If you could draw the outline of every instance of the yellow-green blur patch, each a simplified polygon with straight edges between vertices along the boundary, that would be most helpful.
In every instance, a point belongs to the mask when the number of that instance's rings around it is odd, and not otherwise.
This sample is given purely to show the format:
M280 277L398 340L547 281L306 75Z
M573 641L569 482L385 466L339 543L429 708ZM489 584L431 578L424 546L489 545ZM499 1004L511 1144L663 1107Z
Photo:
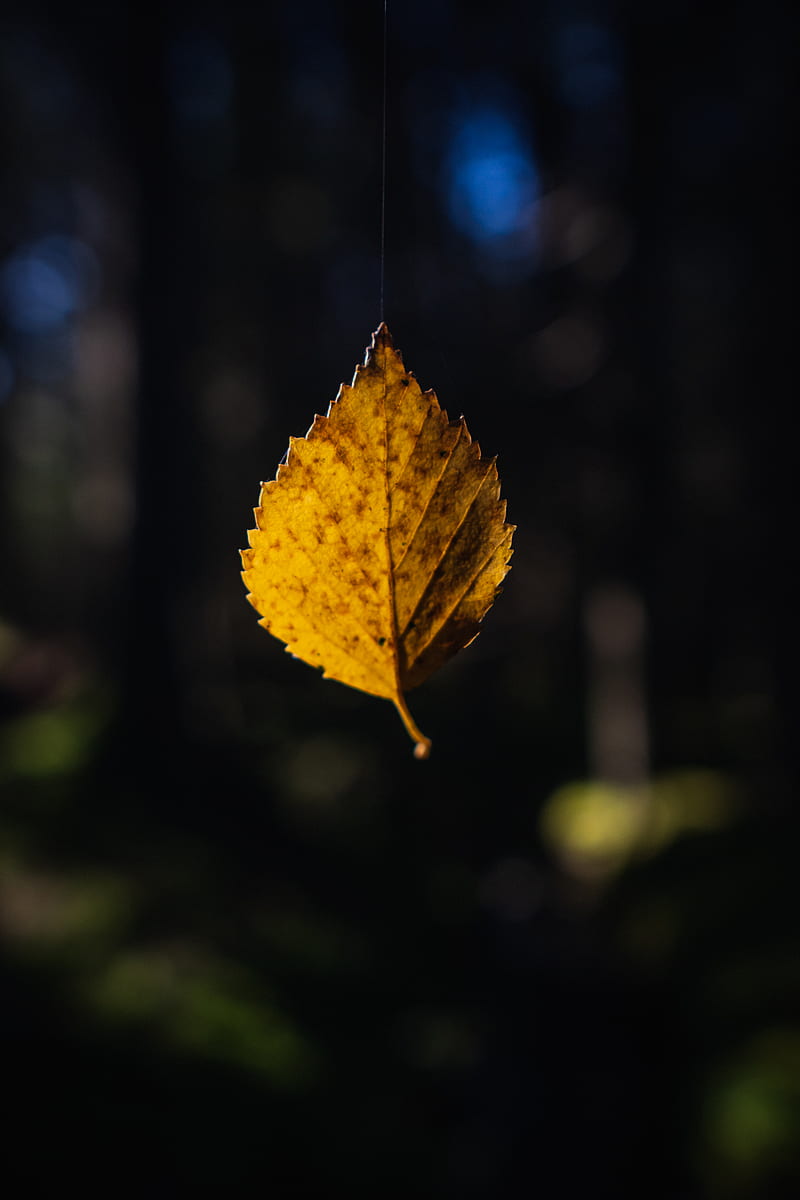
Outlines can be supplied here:
M43 779L71 774L82 768L91 758L97 737L104 725L107 706L99 701L82 698L64 703L55 707L25 715L7 724L0 736L0 776L6 779L17 777L29 779Z
M541 836L569 873L589 879L601 880L614 874L633 859L652 855L685 833L708 831L724 827L736 816L737 798L734 784L720 772L698 769L670 773L638 788L591 780L567 784L552 795L543 808L540 820Z
M800 1030L793 1028L774 1028L760 1034L721 1069L709 1085L706 1095L702 1124L703 1152L716 1192L732 1197L753 1193L753 1187L761 1180L768 1189L770 1177L781 1173L792 1161L800 1128Z
M81 989L88 1005L109 1022L145 1026L155 1038L179 1052L241 1067L265 1076L274 1085L291 1090L307 1086L316 1073L316 1058L309 1043L272 1001L257 995L258 987L233 967L187 945L176 944L120 953Z
M20 952L49 957L65 952L71 956L106 946L116 938L129 918L132 908L130 887L120 877L98 872L83 874L58 872L28 865L7 855L0 863L0 932Z

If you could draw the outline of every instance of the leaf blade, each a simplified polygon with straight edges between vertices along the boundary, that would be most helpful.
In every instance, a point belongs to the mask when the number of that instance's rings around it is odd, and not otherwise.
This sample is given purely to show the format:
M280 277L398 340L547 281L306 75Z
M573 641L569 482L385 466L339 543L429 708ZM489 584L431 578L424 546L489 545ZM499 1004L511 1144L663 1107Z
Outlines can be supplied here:
M431 745L415 724L403 696L473 639L509 567L513 526L506 524L495 459L484 459L463 418L451 423L432 390L423 392L411 371L407 371L385 324L381 324L350 384L342 384L325 417L317 414L305 438L292 438L286 462L279 467L275 479L262 485L255 528L249 532L249 549L242 552L243 579L263 625L297 657L324 670L325 676L393 701L416 746L417 757L426 757Z

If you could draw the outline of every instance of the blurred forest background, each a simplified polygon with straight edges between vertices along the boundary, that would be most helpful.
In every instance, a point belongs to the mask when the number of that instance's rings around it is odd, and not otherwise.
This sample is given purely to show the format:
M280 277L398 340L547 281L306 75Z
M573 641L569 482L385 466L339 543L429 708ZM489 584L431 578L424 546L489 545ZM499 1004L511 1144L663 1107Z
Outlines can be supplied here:
M0 628L0 915L4 1181L39 1187L118 1180L300 1194L646 1197L650 1200L761 1200L799 1195L800 967L796 934L796 614L784 565L797 538L788 518L795 449L785 427L796 210L789 198L789 102L796 23L789 4L535 0L389 2L385 317L407 364L498 460L517 540L513 569L478 641L410 698L434 755L420 764L391 706L321 679L259 628L237 573L260 483L350 376L379 320L383 5L215 2L96 5L6 1L0 22L0 478L3 508Z

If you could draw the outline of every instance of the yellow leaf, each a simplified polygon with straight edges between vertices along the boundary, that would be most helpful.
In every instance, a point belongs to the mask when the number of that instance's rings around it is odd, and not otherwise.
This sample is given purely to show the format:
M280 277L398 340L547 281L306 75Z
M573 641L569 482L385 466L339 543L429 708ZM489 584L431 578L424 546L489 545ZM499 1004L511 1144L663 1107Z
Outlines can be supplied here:
M357 365L352 385L343 384L326 417L317 415L305 438L291 438L287 457L274 480L262 484L255 529L248 533L250 548L242 552L243 578L263 626L286 644L287 652L323 670L325 676L394 702L415 744L416 757L427 758L431 743L416 727L403 696L474 639L508 569L514 527L505 523L505 502L500 500L495 459L483 459L462 418L451 423L432 390L423 392L396 349L383 322L374 335L363 365Z

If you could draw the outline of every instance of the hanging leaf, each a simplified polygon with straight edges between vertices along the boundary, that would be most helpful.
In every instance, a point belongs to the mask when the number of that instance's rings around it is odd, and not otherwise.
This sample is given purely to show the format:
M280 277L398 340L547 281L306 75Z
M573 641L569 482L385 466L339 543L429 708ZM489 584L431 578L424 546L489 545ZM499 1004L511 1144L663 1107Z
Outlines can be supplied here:
M297 658L324 669L324 676L394 702L415 744L416 757L427 758L431 743L416 726L403 696L474 639L508 569L513 527L507 524L494 459L483 459L462 418L451 423L432 390L423 392L395 349L387 327L382 322L350 386L343 383L326 416L316 416L305 438L291 438L287 457L273 481L262 484L255 529L249 532L250 549L242 551L244 581L263 625Z

